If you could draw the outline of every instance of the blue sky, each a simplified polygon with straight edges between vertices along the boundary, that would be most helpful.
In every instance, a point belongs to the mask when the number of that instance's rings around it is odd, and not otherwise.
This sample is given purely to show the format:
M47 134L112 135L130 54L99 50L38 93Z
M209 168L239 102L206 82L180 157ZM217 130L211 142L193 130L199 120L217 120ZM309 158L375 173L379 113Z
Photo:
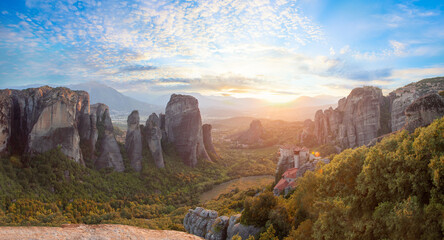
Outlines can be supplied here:
M0 88L33 84L65 85L93 81L102 82L128 94L137 96L169 94L175 92L196 92L206 95L253 97L275 101L287 101L303 95L313 96L324 94L339 96L347 95L352 88L367 85L380 86L385 92L423 78L444 75L444 3L440 1L407 1L283 0L271 1L265 0L247 1L235 0L213 1L141 1L96 1L2 0L0 4Z

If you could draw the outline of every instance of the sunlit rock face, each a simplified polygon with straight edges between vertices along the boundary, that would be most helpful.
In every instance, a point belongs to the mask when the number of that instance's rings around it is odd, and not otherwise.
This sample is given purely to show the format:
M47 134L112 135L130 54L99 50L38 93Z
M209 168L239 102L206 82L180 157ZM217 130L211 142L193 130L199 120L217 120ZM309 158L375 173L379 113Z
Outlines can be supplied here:
M202 122L197 99L192 96L173 94L168 102L165 113L165 126L168 142L174 144L177 152L185 164L192 167L196 166L198 157L211 161L204 147L202 131Z
M314 129L314 134L317 138L318 144L329 144L338 145L344 148L360 146L367 143L377 136L380 128L380 106L384 99L381 89L374 87L355 88L346 99L341 99L338 103L338 107L335 109L330 108L324 111L320 110L315 114Z
M20 154L27 153L32 154L45 152L54 148L59 147L64 154L75 161L83 164L83 159L79 143L80 139L78 128L79 122L83 113L89 111L89 96L86 92L80 91L72 91L66 88L53 88L45 86L38 88L32 88L20 91L16 90L2 90L0 94L0 105L1 109L0 122L0 128L2 129L0 146L5 152L6 148L12 153Z
M399 130L405 127L412 131L417 126L423 126L431 123L432 120L440 116L440 112L437 95L418 102L415 106L410 107L416 100L430 93L436 93L444 89L444 78L440 77L441 78L427 79L407 85L392 92L386 97L383 96L381 89L374 87L366 87L353 89L349 96L340 100L336 109L331 108L324 111L320 110L316 113L315 117L313 130L307 125L303 130L301 134L301 139L303 143L311 143L309 135L314 134L316 144L320 145L325 144L335 145L341 148L352 148L368 144L383 135ZM425 101L433 101L434 107L427 105ZM409 124L405 125L408 119Z
M125 148L132 168L137 171L141 171L142 167L142 139L140 127L140 119L138 111L134 111L128 116L127 123L127 131L125 143Z
M91 109L92 115L96 118L95 120L98 132L97 137L98 135L97 141L95 145L95 150L99 152L99 157L95 160L94 165L97 169L110 167L119 172L124 171L124 166L123 159L121 154L120 149L114 135L114 130L112 122L109 113L109 109L107 105L100 103L91 105Z
M404 128L412 133L416 128L426 126L432 123L436 119L444 116L444 99L440 95L436 94L430 94L419 98L416 100L410 105L409 105L405 111L406 121Z
M203 137L204 145L207 152L213 161L219 160L218 159L219 157L213 144L211 130L212 132L212 126L209 124L204 124L202 127Z
M153 113L149 116L149 117L146 122L145 128L145 132L147 143L151 153L154 160L155 165L159 168L164 168L165 166L161 141L162 141L162 131L160 127L161 123L161 122L157 114Z

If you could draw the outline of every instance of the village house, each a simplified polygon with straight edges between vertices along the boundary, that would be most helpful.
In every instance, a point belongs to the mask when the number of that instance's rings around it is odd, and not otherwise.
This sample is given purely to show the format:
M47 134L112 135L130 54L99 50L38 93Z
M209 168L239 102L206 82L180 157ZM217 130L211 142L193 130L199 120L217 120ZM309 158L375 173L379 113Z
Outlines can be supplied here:
M281 194L287 195L295 186L295 182L297 174L297 168L291 168L284 172L281 179L276 185L273 190L274 195L278 196Z

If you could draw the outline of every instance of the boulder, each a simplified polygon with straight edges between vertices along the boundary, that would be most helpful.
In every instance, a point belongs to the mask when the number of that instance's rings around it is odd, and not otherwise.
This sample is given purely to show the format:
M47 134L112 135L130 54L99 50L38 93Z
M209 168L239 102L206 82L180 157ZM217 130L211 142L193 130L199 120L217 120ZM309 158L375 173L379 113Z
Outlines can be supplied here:
M222 216L218 217L218 212L211 210L207 210L200 207L195 208L197 209L190 209L186 216L185 216L183 224L186 231L190 233L204 238L210 240L223 240L227 239L227 231L229 220L228 216Z
M202 127L203 136L203 140L205 148L212 160L216 161L219 157L216 151L212 141L212 133L211 135L212 126L209 124L204 124Z
M415 128L426 126L432 123L436 119L444 116L444 99L440 95L436 94L430 94L417 99L413 103L406 108L405 113L406 119L406 123L404 127L407 131L414 132Z
M164 168L165 166L163 157L162 144L161 145L162 137L162 132L161 127L160 129L161 123L159 117L154 113L152 113L149 117L146 122L145 128L146 136L147 143L156 166L159 168Z
M95 120L98 133L97 141L95 145L95 150L99 152L99 157L94 161L94 166L98 169L109 167L115 170L120 172L124 171L123 159L121 155L120 148L115 138L113 125L109 113L109 109L107 105L100 103L91 105L91 114L96 118Z
M192 167L196 166L198 157L211 161L204 147L202 129L202 122L197 99L192 96L173 94L168 102L165 113L165 127L168 141L174 145L177 152L185 164Z
M139 112L135 110L128 116L127 123L127 132L125 142L125 148L129 158L131 167L136 171L140 172L142 168L142 140L140 128L140 121Z
M255 236L259 234L261 230L261 229L254 226L248 225L244 225L239 222L241 215L242 214L236 214L238 215L231 216L229 222L229 224L227 230L227 240L230 240L236 235L240 236L243 239L248 239L249 236Z

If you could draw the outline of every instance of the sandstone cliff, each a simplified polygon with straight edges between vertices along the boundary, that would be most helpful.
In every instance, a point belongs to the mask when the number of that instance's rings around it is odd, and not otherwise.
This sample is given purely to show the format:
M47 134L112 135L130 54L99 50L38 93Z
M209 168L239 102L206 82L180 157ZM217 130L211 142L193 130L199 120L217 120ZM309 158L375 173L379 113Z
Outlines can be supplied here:
M128 116L127 123L127 131L125 143L125 147L130 163L131 167L136 171L140 172L142 168L142 139L140 127L140 119L138 111L134 111Z
M149 117L146 122L145 129L146 140L155 164L158 168L164 168L165 166L163 156L162 143L161 145L162 137L162 131L160 128L161 123L159 117L154 113L149 116Z
M406 121L404 128L412 133L416 128L426 126L432 123L436 119L444 116L444 99L440 95L436 94L430 94L419 98L416 100L410 105L409 105L405 111Z
M211 135L212 126L209 124L204 124L202 127L203 136L203 140L205 148L207 152L213 161L215 161L220 158L219 157L216 151L212 141L212 133Z
M382 135L402 129L406 123L406 109L417 99L428 94L437 92L444 89L444 77L428 79L407 85L392 92L387 97L383 97L381 89L374 87L365 87L353 89L349 96L340 100L336 109L330 108L324 111L320 110L316 113L313 125L308 121L304 122L304 127L300 135L301 142L306 145L320 145L327 144L337 146L341 148L352 148L368 144ZM417 115L412 112L407 113L412 117ZM430 114L428 114L427 119L434 117ZM420 108L410 108L417 110Z
M98 131L98 135L97 141L95 145L95 149L99 152L99 157L95 160L94 165L97 169L106 168L108 167L120 172L125 170L124 169L123 159L121 155L120 149L114 135L114 130L112 122L109 113L109 108L104 104L99 103L97 104L91 105L91 113L96 119L96 124Z
M263 141L264 130L260 120L253 120L250 124L250 125L249 129L241 134L237 139L240 143L245 144L261 144Z
M103 132L108 133L109 137L104 139L110 139L113 132L111 120L108 113L104 114L109 110L102 108L98 108L91 112L90 108L89 95L83 91L75 91L65 88L52 88L44 85L43 87L20 90L0 90L0 153L19 154L32 154L41 153L59 147L64 154L75 161L84 165L84 158L93 159L93 154L96 149L96 143L99 137L99 130L97 126L99 117L104 124ZM105 165L109 166L107 156L103 155L99 160ZM115 169L123 170L123 161L122 166ZM101 146L107 145L106 143Z
M168 142L172 143L175 147L177 152L185 164L194 167L197 163L197 158L202 158L206 160L211 161L204 147L202 129L202 122L197 99L191 96L173 94L168 102L165 113L165 126Z

